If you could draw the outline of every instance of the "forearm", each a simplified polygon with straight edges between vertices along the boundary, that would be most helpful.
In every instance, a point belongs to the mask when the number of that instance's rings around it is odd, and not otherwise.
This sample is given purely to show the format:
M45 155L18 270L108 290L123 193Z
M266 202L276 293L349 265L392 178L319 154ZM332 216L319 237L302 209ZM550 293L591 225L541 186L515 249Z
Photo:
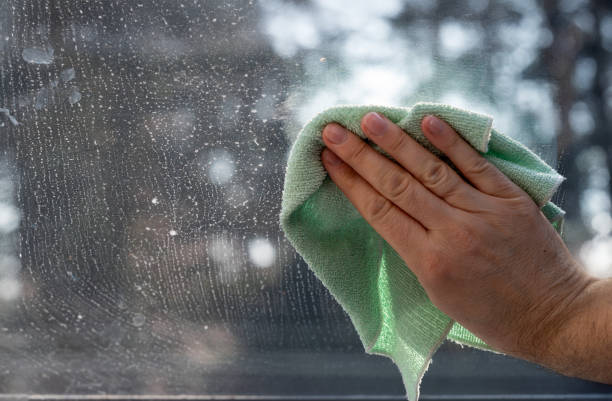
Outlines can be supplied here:
M551 336L551 341L540 356L537 362L562 374L605 383L612 384L612 279L594 281L590 286L586 288L569 309L563 323L558 329L555 335Z

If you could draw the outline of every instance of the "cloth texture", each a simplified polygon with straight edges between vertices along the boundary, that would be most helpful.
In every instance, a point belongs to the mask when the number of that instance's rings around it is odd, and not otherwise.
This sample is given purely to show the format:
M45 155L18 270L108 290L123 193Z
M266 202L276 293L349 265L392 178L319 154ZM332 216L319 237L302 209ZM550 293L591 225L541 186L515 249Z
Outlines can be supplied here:
M306 124L298 136L290 151L283 190L280 223L289 241L348 314L362 342L367 353L383 355L392 359L398 367L402 377L408 399L417 401L419 394L419 385L435 351L445 339L487 350L493 351L488 345L443 313L432 304L415 276L398 255L363 218L329 177L321 162L321 151L325 147L320 134L326 124L335 121L366 140L360 126L361 117L373 110L384 115L433 153L439 156L454 168L448 159L427 141L420 128L421 120L430 113L446 121L473 147L530 195L556 230L561 233L564 212L549 200L564 178L534 153L518 142L492 129L492 117L445 105L433 103L417 103L411 108L376 106L336 106L323 111ZM373 148L390 158L384 151L371 143Z

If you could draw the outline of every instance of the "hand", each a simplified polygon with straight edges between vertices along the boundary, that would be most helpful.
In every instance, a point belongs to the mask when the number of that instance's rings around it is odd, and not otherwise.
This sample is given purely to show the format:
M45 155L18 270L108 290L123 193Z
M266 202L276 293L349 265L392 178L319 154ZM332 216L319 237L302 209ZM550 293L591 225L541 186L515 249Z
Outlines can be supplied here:
M376 151L357 136L335 123L327 125L322 132L326 147L322 154L323 163L331 178L368 222L396 251L413 271L431 300L437 307L497 350L563 370L558 364L552 344L560 344L555 337L583 303L582 296L596 281L580 269L562 240L530 197L461 138L448 124L433 116L424 117L422 128L428 140L448 157L470 183L386 118L376 113L368 113L360 123L367 137L395 159L397 164Z

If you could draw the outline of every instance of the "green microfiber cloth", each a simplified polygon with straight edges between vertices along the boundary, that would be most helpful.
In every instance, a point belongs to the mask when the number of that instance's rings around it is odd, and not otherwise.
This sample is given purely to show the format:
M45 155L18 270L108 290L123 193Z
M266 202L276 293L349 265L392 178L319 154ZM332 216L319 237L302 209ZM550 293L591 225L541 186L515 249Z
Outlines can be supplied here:
M484 342L447 316L433 305L415 276L398 255L364 219L328 176L321 162L321 151L325 147L320 134L327 123L336 122L367 140L360 127L360 121L366 113L373 111L383 114L433 153L440 156L440 152L427 141L420 128L421 120L428 114L435 115L449 123L461 136L531 196L557 231L561 232L564 212L549 200L564 178L532 152L518 142L492 129L492 118L443 104L419 103L410 108L375 106L340 106L327 109L312 119L301 131L290 152L285 179L280 218L281 226L290 242L349 315L364 346L367 353L383 355L392 359L399 368L409 400L418 400L420 381L429 364L433 354L445 338L482 349L491 350ZM389 157L379 148L373 145L375 149Z

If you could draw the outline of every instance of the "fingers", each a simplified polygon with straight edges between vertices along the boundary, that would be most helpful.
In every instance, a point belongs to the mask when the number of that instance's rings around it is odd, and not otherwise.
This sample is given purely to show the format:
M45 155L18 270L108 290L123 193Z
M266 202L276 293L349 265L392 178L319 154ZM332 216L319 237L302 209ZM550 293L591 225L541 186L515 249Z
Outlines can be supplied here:
M422 122L422 130L433 145L449 157L453 163L474 186L484 193L494 196L506 198L510 198L524 195L523 191L491 163L483 157L472 147L457 134L447 123L436 117L431 115L424 118Z
M409 266L418 266L423 252L427 252L428 239L426 230L414 219L404 212L397 206L379 193L349 165L345 163L329 149L325 149L322 153L322 161L331 178L369 224L396 250ZM406 248L407 243L411 244L411 255L402 254L402 250Z
M479 203L479 193L467 183L454 171L450 167L404 132L401 128L384 117L376 113L367 113L362 120L362 127L367 136L396 160L428 189L451 205L461 209L470 210L475 205Z
M422 224L426 229L437 229L446 225L450 217L451 208L446 203L422 186L410 173L375 150L356 135L337 124L328 124L323 131L323 139L327 146L338 156L349 165L379 193Z

